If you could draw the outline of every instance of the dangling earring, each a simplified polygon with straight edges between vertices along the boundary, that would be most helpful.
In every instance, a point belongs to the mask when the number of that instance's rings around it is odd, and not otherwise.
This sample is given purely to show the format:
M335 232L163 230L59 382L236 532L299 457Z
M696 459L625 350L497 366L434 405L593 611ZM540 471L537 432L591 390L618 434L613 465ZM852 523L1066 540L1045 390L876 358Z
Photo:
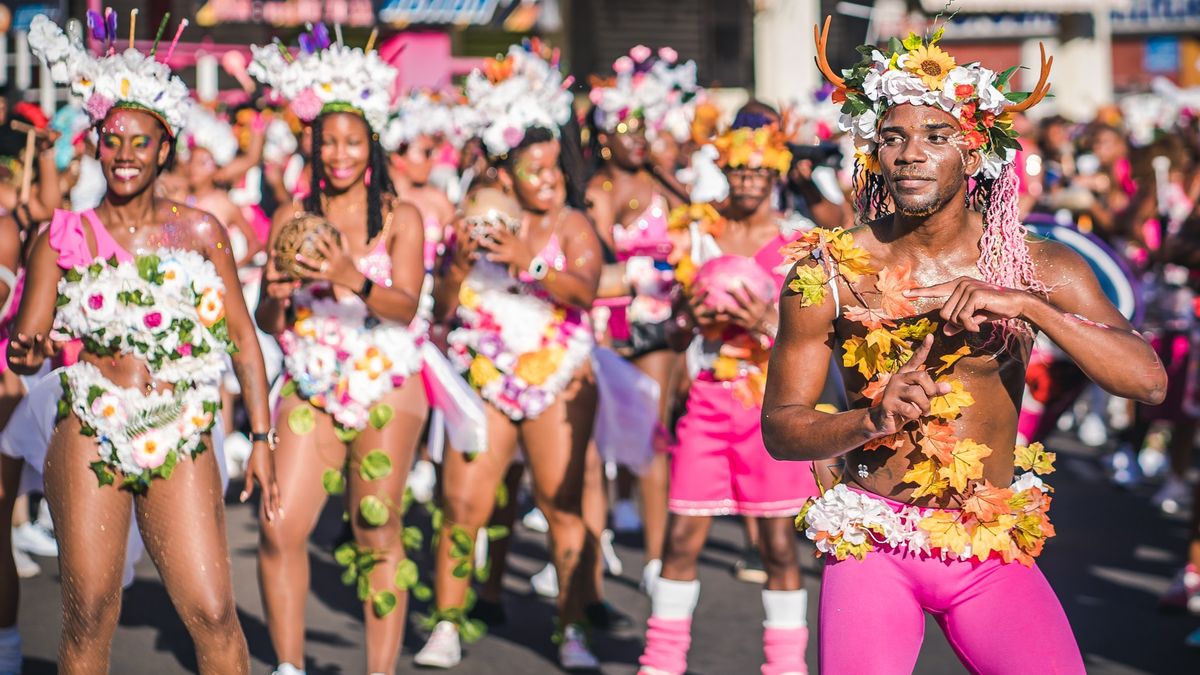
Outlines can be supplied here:
M319 180L319 187L323 192L326 188L326 180L323 178Z
M612 153L609 147L605 146L602 146L600 152L602 158L606 161L611 159Z
M371 185L372 173L372 168L368 167L364 174L364 179L365 185L369 187Z

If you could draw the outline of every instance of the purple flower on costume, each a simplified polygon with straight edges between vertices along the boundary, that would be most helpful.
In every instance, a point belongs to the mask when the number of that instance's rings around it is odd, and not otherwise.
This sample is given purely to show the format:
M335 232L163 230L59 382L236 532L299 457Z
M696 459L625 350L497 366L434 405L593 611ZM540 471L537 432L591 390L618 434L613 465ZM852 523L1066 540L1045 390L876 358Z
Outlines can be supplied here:
M478 346L478 352L487 358L494 361L503 349L504 345L498 335L488 333L481 337Z

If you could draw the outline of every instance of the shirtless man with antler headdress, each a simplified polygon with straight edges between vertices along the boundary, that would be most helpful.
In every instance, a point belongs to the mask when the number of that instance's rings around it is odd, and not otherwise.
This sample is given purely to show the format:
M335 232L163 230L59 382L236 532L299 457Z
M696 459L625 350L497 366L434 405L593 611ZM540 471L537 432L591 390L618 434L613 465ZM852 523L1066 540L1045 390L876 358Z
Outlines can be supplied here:
M815 29L819 65L843 105L841 127L852 134L858 150L856 180L857 226L849 231L816 229L792 245L793 269L781 300L779 333L771 359L762 417L766 447L779 460L842 460L840 479L807 505L796 521L828 561L823 574L819 635L822 672L910 673L918 657L927 611L934 615L962 661L973 672L1085 672L1066 614L1033 560L1054 531L1047 516L1051 490L1039 476L1052 472L1054 455L1040 446L1014 447L1028 348L1038 330L1060 346L1097 384L1115 395L1152 403L1162 400L1167 378L1152 350L1108 301L1084 260L1060 245L1029 239L1018 217L1012 116L1045 98L1052 61L1043 52L1038 85L1028 94L1009 91L1013 68L998 74L975 63L960 65L937 45L943 32L891 41L886 49L862 46L863 60L839 77L824 58L829 19L822 30ZM839 351L851 410L835 415L814 410L833 350Z

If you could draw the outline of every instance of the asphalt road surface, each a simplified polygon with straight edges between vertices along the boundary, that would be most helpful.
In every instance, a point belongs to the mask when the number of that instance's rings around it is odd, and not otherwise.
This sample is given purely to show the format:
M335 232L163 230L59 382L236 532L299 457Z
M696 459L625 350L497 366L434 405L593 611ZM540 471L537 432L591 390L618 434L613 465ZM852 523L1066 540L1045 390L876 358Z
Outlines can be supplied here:
M1153 485L1130 492L1109 487L1100 470L1098 453L1062 436L1050 445L1060 452L1058 472L1049 477L1057 492L1052 514L1058 532L1038 562L1061 598L1085 657L1089 673L1111 675L1141 673L1200 674L1200 652L1183 647L1183 636L1200 625L1200 618L1158 613L1155 600L1184 561L1186 520L1162 515L1148 503ZM757 674L761 658L761 602L757 586L736 581L729 572L743 541L737 521L723 518L716 525L700 564L702 587L689 661L693 674ZM551 639L552 603L533 594L527 578L546 562L544 537L517 526L506 584L509 621L469 648L464 662L454 673L558 673ZM308 672L312 675L364 673L360 607L349 588L342 586L329 550L341 527L340 505L329 506L310 546L314 587L308 603ZM143 559L135 583L125 593L113 652L112 673L129 675L196 672L190 640L174 612L152 565ZM239 615L250 645L254 673L270 673L274 661L258 594L254 559L256 530L251 507L230 502L228 516ZM634 538L619 541L618 550L625 564L624 576L607 579L606 597L637 622L638 628L623 634L595 636L594 649L603 660L602 673L634 674L649 603L636 589L642 560ZM26 647L26 674L54 673L60 618L56 561L42 558L43 575L23 582L20 624ZM965 672L931 619L916 673L945 674ZM816 625L819 565L804 542L802 556L810 598L809 625ZM417 672L410 659L425 637L411 623L397 673ZM810 646L807 662L816 674L816 647ZM869 648L871 636L863 635L863 648Z

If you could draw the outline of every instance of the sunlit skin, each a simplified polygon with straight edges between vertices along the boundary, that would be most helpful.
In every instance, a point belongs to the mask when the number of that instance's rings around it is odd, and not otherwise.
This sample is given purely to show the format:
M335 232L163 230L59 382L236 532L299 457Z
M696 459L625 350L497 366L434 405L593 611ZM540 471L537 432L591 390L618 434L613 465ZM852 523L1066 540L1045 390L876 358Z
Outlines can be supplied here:
M441 538L435 566L436 604L439 609L462 607L470 580L454 577L448 528L458 525L471 537L487 523L495 502L496 489L514 458L518 443L524 449L533 480L535 500L550 521L552 552L561 591L558 599L559 619L564 624L580 622L584 604L594 592L591 579L598 543L587 533L581 514L584 460L595 411L596 391L586 366L547 409L534 419L515 422L492 405L487 405L488 451L469 460L459 452L446 452L443 465L444 506L447 529ZM537 251L543 251L552 236L556 237L568 262L562 270L551 269L539 285L559 303L587 310L594 300L601 266L600 244L584 214L565 205L566 183L558 163L560 144L553 139L516 150L510 166L500 165L497 173L501 187L520 203L522 228L517 235L498 227L485 239L474 239L463 222L456 223L456 243L450 264L435 286L435 316L447 319L456 308L459 289L473 266L482 256L510 268L512 274L528 269Z
M333 418L294 395L280 401L277 417L284 421L295 408L310 407L314 413L315 428L304 435L281 423L277 461L280 495L290 506L283 517L270 521L260 517L259 564L260 586L271 640L279 663L304 664L305 609L310 583L307 542L328 497L321 479L326 470L342 470L349 456L354 463L374 449L388 455L393 469L385 478L366 482L356 470L348 472L346 496L355 544L378 553L381 561L370 574L372 588L394 590L399 600L395 609L384 618L376 617L369 600L363 605L368 672L393 672L405 631L407 593L394 588L395 566L405 558L401 537L402 519L393 515L383 526L371 526L359 515L357 505L366 494L399 504L428 409L421 378L415 373L377 402L391 406L396 416L381 430L368 425L349 443L335 436ZM377 282L363 301L370 312L380 319L406 324L415 317L424 273L422 261L423 234L420 215L412 205L384 195L385 230L368 242L366 173L372 132L361 116L349 113L334 113L325 118L319 151L325 169L323 199L325 217L341 233L341 245L329 237L316 242L323 260L296 259L304 270L304 279L293 279L280 274L273 239L268 244L269 257L256 316L263 330L278 337L285 329L292 295L301 282L328 282L338 297L356 296L366 278L355 263L381 244L392 260L391 286ZM297 202L277 210L272 230L273 234L303 208Z
M785 289L780 305L780 331L772 353L763 414L764 439L769 450L779 459L814 460L844 456L844 476L868 491L912 504L950 506L950 497L912 499L913 485L900 480L913 461L884 448L869 452L859 450L865 442L891 433L929 411L929 399L947 391L920 364L940 365L939 358L968 344L974 352L955 364L954 375L975 400L952 425L956 436L981 442L994 450L984 461L984 478L997 487L1011 484L1017 416L1024 385L1024 344L1020 339L1006 352L988 341L996 319L1021 318L1053 340L1100 386L1115 395L1155 403L1165 395L1165 374L1150 349L1106 298L1086 263L1069 249L1049 241L1028 241L1038 278L1050 289L1047 297L982 283L977 267L983 220L965 205L966 177L978 169L979 153L965 150L955 134L942 123L954 124L949 114L933 107L902 105L892 108L881 122L882 140L877 154L883 175L898 205L896 214L854 229L855 242L867 251L876 270L909 265L917 288L907 293L922 314L943 326L917 352L910 371L892 378L874 408L861 392L867 384L855 368L842 370L851 410L831 416L814 410L838 342L866 332L862 325L841 319L841 310L865 300L869 307L879 307L874 277L866 276L851 286L839 281L840 309L834 306L831 292L821 304L801 309L798 297Z
M725 171L730 187L730 197L720 212L728 221L716 242L724 254L752 257L779 236L780 214L772 207L769 197L779 178L777 172L728 167ZM792 517L755 518L759 531L757 544L768 576L766 590L796 590L802 588L802 577L798 561ZM683 298L677 312L691 318L690 324L703 328L719 324L735 324L755 334L771 335L778 320L773 298L759 298L741 288L730 293L739 305L729 312L715 312L707 308L701 294ZM697 562L704 547L712 520L712 516L694 516L672 513L669 517L662 572L663 579L689 581L697 579ZM674 324L670 339L677 350L686 349L693 336L692 326Z
M145 495L99 485L88 464L95 458L95 442L81 434L79 420L70 414L55 427L45 465L46 491L56 523L65 594L73 600L65 609L59 671L66 673L105 672L118 615L121 568L132 503L149 553L193 639L201 673L249 673L247 648L236 619L221 503L222 492L215 456L211 451L179 463L170 479L158 480ZM212 262L226 289L224 303L231 339L240 348L232 358L254 430L270 429L265 370L250 316L243 300L224 228L210 214L157 197L152 189L172 141L156 118L144 112L115 107L101 124L99 158L109 191L95 212L117 244L135 255L165 246L194 250ZM45 231L33 245L23 297L8 351L8 364L17 373L34 373L57 347L47 338L54 318L57 283L63 274ZM165 389L170 386L154 380L142 360L124 355L101 357L84 351L80 358L96 366L114 384L146 390ZM272 519L281 511L271 454L265 442L258 442L250 459L243 501L258 483L264 487L263 512Z

